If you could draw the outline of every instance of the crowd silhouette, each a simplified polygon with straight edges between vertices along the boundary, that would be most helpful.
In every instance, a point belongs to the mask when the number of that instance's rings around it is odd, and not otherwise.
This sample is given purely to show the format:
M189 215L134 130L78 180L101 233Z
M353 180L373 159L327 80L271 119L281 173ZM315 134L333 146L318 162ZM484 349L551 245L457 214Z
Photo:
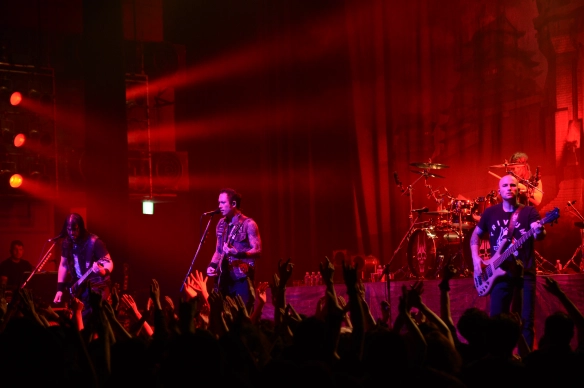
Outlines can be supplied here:
M522 337L520 317L516 314L502 314L492 317L480 309L469 307L455 323L450 314L449 283L457 270L446 266L439 286L441 311L433 312L424 302L424 281L402 285L397 317L391 322L388 301L381 301L381 317L373 316L365 299L365 289L354 266L346 265L342 268L347 300L336 294L333 284L334 265L326 258L319 266L325 289L313 315L300 314L286 300L286 289L295 268L291 259L279 261L271 282L257 283L255 306L248 312L241 297L231 298L209 289L206 276L197 271L189 275L178 304L163 295L156 278L151 280L148 303L141 309L130 294L122 294L114 286L110 300L102 300L100 294L91 294L93 312L86 325L81 317L83 302L73 298L68 308L54 309L39 302L28 288L16 290L9 304L0 288L0 364L2 387L54 384L60 387L116 387L129 386L152 387L201 386L210 385L248 387L297 387L302 385L328 387L397 387L430 385L434 387L508 387L529 384L579 387L579 374L584 364L584 317L552 277L546 277L545 290L558 299L564 309L547 317L543 334L535 350L529 348ZM269 286L274 310L273 318L262 318L262 310L267 302ZM572 350L571 341L575 335L579 346Z

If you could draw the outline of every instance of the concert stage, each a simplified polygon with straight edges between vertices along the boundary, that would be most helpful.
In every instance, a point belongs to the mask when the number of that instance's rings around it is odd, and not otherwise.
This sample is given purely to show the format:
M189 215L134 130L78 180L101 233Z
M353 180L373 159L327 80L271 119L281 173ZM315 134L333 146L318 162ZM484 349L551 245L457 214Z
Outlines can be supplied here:
M551 276L558 282L561 288L581 311L584 311L584 274L561 274L553 275L538 276L537 282L536 323L536 341L543 335L543 326L545 318L550 314L558 310L565 311L557 299L544 289L545 276ZM454 279L450 281L451 314L455 325L466 308L477 307L488 311L490 296L480 297L475 290L472 277ZM414 283L415 279L391 281L389 291L385 282L365 283L365 298L375 319L381 316L380 305L382 300L389 299L391 304L391 318L395 321L402 285L409 285ZM298 313L313 315L318 301L324 294L325 286L298 286L286 288L286 301L292 305ZM440 280L424 280L424 291L422 295L423 302L436 313L440 313L440 293L438 287ZM268 288L267 302L262 314L264 318L273 319L274 309L271 303L271 295ZM348 300L344 284L335 284L336 295L341 295ZM573 347L577 343L573 339Z

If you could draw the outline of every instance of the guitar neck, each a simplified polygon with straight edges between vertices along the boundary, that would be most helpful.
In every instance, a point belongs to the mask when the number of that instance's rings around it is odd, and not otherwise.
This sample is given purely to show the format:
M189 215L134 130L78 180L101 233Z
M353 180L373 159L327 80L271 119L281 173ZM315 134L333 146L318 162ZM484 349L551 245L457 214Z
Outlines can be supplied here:
M524 242L535 234L535 230L531 229L526 233L509 246L509 248L504 251L499 258L495 260L494 265L496 269L512 254L519 249Z

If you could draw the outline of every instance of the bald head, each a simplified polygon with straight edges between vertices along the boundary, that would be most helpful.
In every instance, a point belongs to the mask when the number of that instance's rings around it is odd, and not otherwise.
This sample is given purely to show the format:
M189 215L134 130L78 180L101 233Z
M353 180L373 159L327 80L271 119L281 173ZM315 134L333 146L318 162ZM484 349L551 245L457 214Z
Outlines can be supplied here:
M499 193L504 201L516 200L518 192L518 182L516 178L511 175L505 175L500 179L499 184Z

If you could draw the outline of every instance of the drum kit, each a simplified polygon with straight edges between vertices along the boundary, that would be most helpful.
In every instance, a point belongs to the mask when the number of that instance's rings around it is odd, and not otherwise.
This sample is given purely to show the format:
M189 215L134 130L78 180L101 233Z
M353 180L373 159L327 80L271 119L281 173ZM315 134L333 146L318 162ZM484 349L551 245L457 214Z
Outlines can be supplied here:
M421 169L410 171L421 176L405 189L394 172L396 183L401 189L403 194L409 193L410 203L410 228L394 253L393 259L407 239L407 269L399 271L413 278L426 279L435 279L440 278L444 267L452 265L461 277L467 277L472 276L473 267L469 241L472 232L486 208L499 202L495 189L486 195L472 199L452 196L444 186L444 191L434 190L426 181L426 186L429 190L428 198L432 197L438 205L438 210L432 211L426 207L419 209L412 209L412 198L411 191L414 185L422 178L445 178L433 171L448 168L450 166L429 161L428 163L410 163L410 166ZM481 255L488 256L489 251L488 241L482 241L480 248ZM421 222L416 221L424 214L431 217Z

